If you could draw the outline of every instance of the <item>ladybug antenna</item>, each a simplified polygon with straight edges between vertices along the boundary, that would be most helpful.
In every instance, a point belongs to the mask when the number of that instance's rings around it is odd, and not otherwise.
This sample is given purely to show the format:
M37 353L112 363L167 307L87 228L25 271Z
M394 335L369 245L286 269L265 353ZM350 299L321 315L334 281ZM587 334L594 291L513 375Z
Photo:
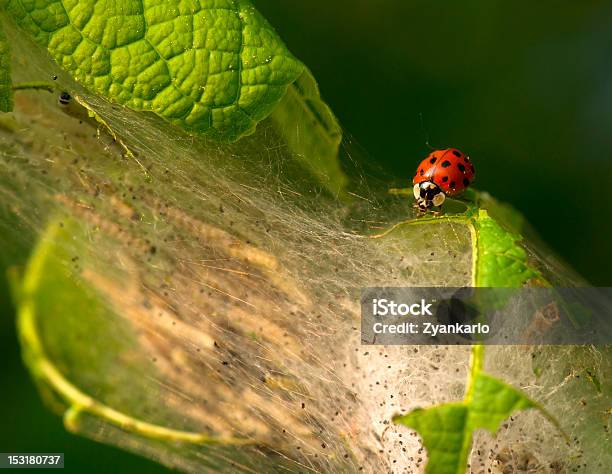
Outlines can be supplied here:
M423 113L419 112L420 123L422 132L425 136L425 143L430 150L435 150L435 148L431 146L429 134L424 124Z

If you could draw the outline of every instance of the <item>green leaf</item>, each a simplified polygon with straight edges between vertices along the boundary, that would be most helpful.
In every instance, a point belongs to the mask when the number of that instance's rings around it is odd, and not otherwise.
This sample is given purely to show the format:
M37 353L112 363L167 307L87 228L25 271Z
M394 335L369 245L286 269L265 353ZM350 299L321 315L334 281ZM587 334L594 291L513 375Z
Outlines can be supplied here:
M546 418L558 427L557 422L541 407L516 389L482 372L484 353L484 346L473 346L472 350L471 369L468 380L466 394L463 401L443 404L426 409L416 409L405 415L394 416L393 421L413 429L419 433L428 452L429 457L426 469L427 474L461 474L465 473L472 444L474 430L483 428L495 434L502 422L508 418L516 411L531 408L538 408Z
M480 428L484 428L493 433L497 431L501 423L505 420L515 411L530 408L536 408L537 406L534 402L527 398L523 393L508 385L486 374L479 372L475 378L471 401L468 402L469 410L469 424L473 430Z
M449 474L464 473L467 458L463 454L463 446L465 439L468 414L468 407L462 403L450 403L428 409L416 409L407 415L394 417L392 421L404 425L417 431L421 436L429 456L426 473ZM472 435L468 431L468 436Z
M320 180L328 190L335 194L342 193L346 185L347 179L340 167L338 160L338 151L342 138L342 130L334 114L321 98L318 86L311 72L306 68L301 76L289 87L286 95L271 116L276 128L285 139L292 150Z
M11 74L11 61L10 48L1 23L0 21L0 112L10 112L13 108L13 96Z
M524 245L523 238L517 229L521 228L524 224L522 216L508 205L501 205L486 193L470 190L466 192L463 211L446 214L418 216L396 224L384 232L372 237L379 238L394 237L406 226L424 226L441 230L445 224L452 224L450 231L457 236L455 223L464 226L470 236L472 252L472 287L521 287L531 283L542 285L548 285L547 279L533 264ZM397 189L391 191L397 195L410 194L406 191ZM460 203L449 199L449 207Z
M491 196L488 192L476 190L472 188L468 188L463 194L462 199L466 200L479 209L483 209L487 211L488 215L496 221L502 223L505 228L514 233L521 233L527 225L525 217L513 207L505 202L501 202Z
M486 210L481 209L472 220L472 224L475 228L476 236L476 251L474 257L476 264L474 268L476 287L521 287L531 280L542 276L528 263L527 252L521 244L522 239L520 235L505 229L499 222L490 217Z
M255 9L249 0L206 0L199 2L140 0L99 1L49 0L31 1L9 0L6 8L10 17L48 49L53 59L83 85L110 100L138 111L150 111L190 133L203 134L224 141L233 141L253 131L258 123L269 115L284 95L289 84L293 83L304 70L303 65L288 50L271 26Z
M53 220L42 235L30 258L18 290L14 292L18 309L18 326L26 361L37 378L38 385L45 388L42 393L52 393L55 387L61 395L66 384L62 378L88 373L110 370L115 362L113 354L123 349L113 341L112 332L119 328L111 326L113 319L111 310L81 275L79 260L82 254L84 229L72 219L60 220ZM105 340L108 350L105 357L99 357L95 350L81 351L79 359L70 359L68 356L84 335L92 331ZM61 362L62 373L49 369L51 359ZM66 396L64 401L68 406L72 402ZM74 390L65 392L74 395ZM112 388L104 386L102 391ZM67 313L64 308L72 308ZM89 318L81 318L86 313Z
M248 439L213 435L172 426L172 409L160 405L153 414L143 406L149 403L159 404L160 393L153 387L144 388L136 383L134 377L115 369L119 365L156 374L155 361L133 351L138 344L137 335L105 300L100 287L118 282L101 281L92 268L84 269L82 265L87 261L86 252L87 226L71 218L56 219L47 226L31 256L18 289L14 289L18 311L18 327L24 358L45 401L56 411L64 414L64 424L68 430L78 433L94 421L105 430L119 429L134 436L146 439L152 444L159 443L158 452L167 449L166 442L179 452L182 444L200 446L203 454L213 451L221 460L217 461L202 459L202 467L208 465L212 472L220 472L226 464L224 456L242 462L241 457L249 455L249 449L256 449L255 443ZM103 342L103 351L93 343L82 344L89 336ZM125 398L123 391L136 395L137 404ZM13 273L12 279L14 284L18 277ZM278 465L284 466L282 459Z
M461 474L465 472L472 442L473 430L484 428L495 434L502 422L517 410L535 407L534 403L515 389L487 375L479 373L474 380L473 398L469 401L444 404L427 409L417 409L406 415L394 417L394 422L410 427L419 433L428 452L429 457L426 472L438 474Z

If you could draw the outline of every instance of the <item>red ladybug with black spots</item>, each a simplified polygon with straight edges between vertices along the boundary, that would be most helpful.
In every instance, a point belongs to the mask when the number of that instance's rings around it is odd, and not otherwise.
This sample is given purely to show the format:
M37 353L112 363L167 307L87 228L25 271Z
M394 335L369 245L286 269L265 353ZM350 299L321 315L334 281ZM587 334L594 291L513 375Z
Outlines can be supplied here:
M425 211L435 206L440 207L447 196L453 196L461 193L471 184L475 176L475 169L469 157L454 147L442 150L436 150L420 163L413 179L415 200L419 209Z

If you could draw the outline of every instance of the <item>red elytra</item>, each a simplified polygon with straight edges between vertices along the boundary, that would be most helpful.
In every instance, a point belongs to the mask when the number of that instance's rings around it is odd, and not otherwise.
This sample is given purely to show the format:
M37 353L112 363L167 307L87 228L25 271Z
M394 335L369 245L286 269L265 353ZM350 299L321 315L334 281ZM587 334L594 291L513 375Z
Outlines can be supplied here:
M442 191L448 196L452 196L463 192L471 183L474 179L475 175L475 170L470 158L459 150L454 148L449 148L444 150L437 150L433 152L419 164L413 180L413 184L417 184L426 181L430 181L439 186Z

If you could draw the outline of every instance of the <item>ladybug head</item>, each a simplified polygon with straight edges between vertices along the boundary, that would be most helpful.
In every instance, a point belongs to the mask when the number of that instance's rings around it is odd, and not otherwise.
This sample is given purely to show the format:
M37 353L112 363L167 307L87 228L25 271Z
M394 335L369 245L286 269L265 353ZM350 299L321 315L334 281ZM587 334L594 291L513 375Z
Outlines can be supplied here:
M441 190L439 186L430 181L423 181L423 182L415 184L413 190L415 199L417 204L421 210L426 210L434 206L441 206L443 203L446 197L445 193Z

